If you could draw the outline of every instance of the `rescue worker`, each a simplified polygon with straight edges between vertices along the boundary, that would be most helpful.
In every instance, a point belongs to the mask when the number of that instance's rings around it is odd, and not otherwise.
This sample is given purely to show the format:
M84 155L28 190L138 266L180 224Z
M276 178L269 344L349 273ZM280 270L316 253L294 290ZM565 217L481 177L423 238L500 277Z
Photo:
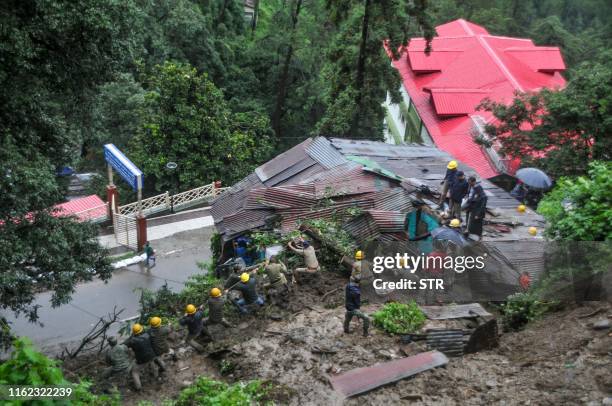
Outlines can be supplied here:
M224 290L229 290L231 287L240 282L240 275L245 271L246 267L247 266L243 266L243 262L238 262L234 264L232 272L227 279L224 285Z
M369 317L360 310L360 288L358 283L350 282L346 285L345 292L345 306L346 310L344 322L344 331L346 334L350 334L350 323L353 317L357 317L361 319L363 323L363 336L368 337L369 322L370 323Z
M204 347L195 340L201 336L210 339L212 338L210 334L203 324L204 314L202 310L202 305L198 308L192 304L188 304L185 309L185 315L179 320L179 324L187 327L188 331L186 342L190 345L197 351L200 353L204 351Z
M300 238L298 241L302 248L297 247L294 241L290 241L287 246L295 253L304 257L305 267L300 268L296 268L294 272L294 281L297 281L299 273L315 273L320 270L320 266L318 261L314 247L307 241L303 238Z
M245 272L240 275L240 281L228 290L238 290L243 296L235 302L239 309L240 313L245 314L249 313L249 308L256 304L260 306L264 304L264 299L257 294L256 285L256 278Z
M211 289L209 296L208 303L208 317L203 320L204 327L212 325L220 324L228 328L232 326L228 321L223 318L223 313L225 302L220 289L215 287Z
M454 182L450 186L449 192L450 196L450 217L455 218L461 220L461 207L463 198L467 195L469 187L468 183L463 172L458 170L457 176Z
M168 340L170 332L170 329L168 325L162 326L162 318L155 316L150 319L149 323L150 325L149 334L151 338L151 343L157 357L161 357L166 354L170 351Z
M123 343L134 352L136 361L131 370L131 374L136 390L140 391L142 387L140 377L140 373L151 367L156 377L166 369L164 362L157 357L153 348L150 335L144 331L144 328L141 324L137 323L132 326L132 335ZM152 368L153 363L157 364L158 368Z
M118 344L116 337L108 337L107 341L110 347L107 351L105 356L106 364L111 365L102 372L102 379L106 379L112 376L125 377L129 373L132 366L132 362L130 359L128 347L123 344Z
M364 258L364 253L360 250L358 250L355 254L355 260L352 265L352 269L350 279L351 282L360 283L362 275L362 262Z
M282 262L278 260L277 256L273 255L266 263L264 270L268 280L264 287L268 289L268 293L273 304L279 305L284 303L283 297L285 299L288 292L288 283L285 274L287 271L287 267Z
M482 238L484 219L486 213L487 197L481 185L473 175L468 181L470 188L468 194L468 198L463 208L467 210L467 229L465 233L466 237L470 234L474 234L478 236L478 240L481 242Z
M439 200L439 209L442 210L444 206L444 203L446 199L449 188L453 184L456 179L458 165L456 160L452 160L447 164L447 168L444 179L441 183L442 187Z

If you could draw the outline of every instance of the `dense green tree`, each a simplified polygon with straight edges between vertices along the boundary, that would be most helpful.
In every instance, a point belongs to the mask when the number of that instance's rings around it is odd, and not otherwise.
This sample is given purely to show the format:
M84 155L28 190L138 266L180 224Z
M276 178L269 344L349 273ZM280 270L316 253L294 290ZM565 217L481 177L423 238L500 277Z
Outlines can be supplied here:
M610 112L612 105L612 70L606 65L598 63L585 63L578 69L565 89L558 91L545 89L537 93L519 94L510 105L485 100L481 107L492 112L498 120L486 128L491 140L484 143L498 142L502 145L500 151L503 155L521 158L524 166L535 165L541 167L553 176L585 174L590 160L610 160L612 148L612 116Z
M47 289L53 291L52 304L57 305L68 301L76 283L97 276L103 279L110 277L110 269L103 250L97 244L95 227L70 219L54 217L48 209L63 198L54 175L55 167L69 163L80 155L81 144L86 136L87 119L92 95L100 84L109 79L132 58L133 43L131 39L135 10L133 2L114 0L55 1L41 0L5 1L0 6L0 61L0 208L0 308L25 313L33 320L37 319L36 308L31 304L35 293Z
M141 125L129 146L130 157L145 173L147 186L159 191L175 189L185 190L219 180L229 185L243 177L257 165L267 159L272 147L268 118L254 113L232 113L220 90L208 79L206 74L198 74L194 68L184 64L167 62L163 65L157 66L146 82L147 91L140 121ZM165 167L170 161L178 163L178 168L171 174Z
M553 190L539 203L538 212L545 216L548 221L547 235L552 239L557 240L588 241L612 241L612 195L612 162L594 162L589 165L588 175L575 178L561 178Z
M6 135L0 146L0 233L0 308L26 314L31 321L37 320L37 309L32 303L36 294L42 290L49 290L53 292L51 303L55 306L68 302L77 282L91 279L95 276L107 280L111 275L111 269L105 256L106 252L99 247L97 239L97 230L95 226L78 222L72 218L58 217L48 208L61 198L50 161L40 153L30 149L27 156L22 154L14 139ZM0 341L7 336L0 335Z
M399 88L401 83L398 72L390 65L390 61L382 44L386 43L392 58L396 59L400 57L400 46L406 45L413 32L414 26L421 28L426 38L431 39L433 32L430 18L426 10L427 1L379 1L367 0L341 1L329 0L327 3L331 20L339 27L339 31L328 49L328 62L322 73L322 78L328 86L325 92L327 112L319 124L320 134L346 137L378 139L382 138L382 127L384 112L382 105L388 90L394 101L400 101Z

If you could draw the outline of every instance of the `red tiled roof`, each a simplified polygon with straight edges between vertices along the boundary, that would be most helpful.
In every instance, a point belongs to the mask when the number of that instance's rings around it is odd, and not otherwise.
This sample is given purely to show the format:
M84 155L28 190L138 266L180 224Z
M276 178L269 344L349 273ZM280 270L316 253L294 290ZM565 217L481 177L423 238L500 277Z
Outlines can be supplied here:
M479 145L474 143L471 133L473 123L470 117L478 114L486 121L493 120L492 114L482 111L476 111L476 106L486 97L498 102L510 102L516 92L533 91L543 88L560 88L566 84L560 73L565 67L558 47L538 47L529 39L491 36L484 27L460 19L435 27L438 34L432 41L430 55L425 54L426 41L420 37L412 39L401 58L393 63L400 73L405 88L414 104L425 126L438 147L475 169L482 178L489 178L499 174Z
M56 205L55 207L54 215L59 216L68 216L77 215L78 218L83 221L88 220L91 218L103 217L107 211L107 207L102 199L96 195L90 195L85 197L80 198Z

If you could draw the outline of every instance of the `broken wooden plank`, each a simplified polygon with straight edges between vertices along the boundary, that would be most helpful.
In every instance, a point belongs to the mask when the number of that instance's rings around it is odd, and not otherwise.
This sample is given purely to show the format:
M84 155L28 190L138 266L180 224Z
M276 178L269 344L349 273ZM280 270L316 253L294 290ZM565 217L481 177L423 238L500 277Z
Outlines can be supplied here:
M330 382L334 390L346 397L353 396L402 379L433 368L444 365L448 363L448 358L442 353L438 351L429 351L412 356L374 365L369 367L357 368L342 374L331 377Z
M461 318L469 318L479 316L488 317L492 315L485 310L479 303L473 303L469 304L456 305L442 306L420 306L421 309L430 320L439 320Z

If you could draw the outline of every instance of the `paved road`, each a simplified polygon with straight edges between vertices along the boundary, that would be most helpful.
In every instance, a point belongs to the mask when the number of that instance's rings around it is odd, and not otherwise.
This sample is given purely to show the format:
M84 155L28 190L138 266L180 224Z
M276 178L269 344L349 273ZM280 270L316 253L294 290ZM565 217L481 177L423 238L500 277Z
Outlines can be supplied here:
M190 275L200 272L195 262L210 260L210 238L213 231L212 226L199 229L181 232L152 243L158 254L157 265L148 272L144 266L139 264L117 270L109 282L93 281L79 285L70 303L54 309L50 306L50 292L38 295L36 303L42 306L39 310L40 319L44 327L28 322L25 318L13 319L9 314L9 320L13 322L13 329L19 335L29 336L39 347L51 351L64 343L81 339L101 317L111 312L114 306L127 309L121 314L124 319L138 314L139 292L133 292L137 288L157 289L167 281L170 289L179 290L184 282Z

